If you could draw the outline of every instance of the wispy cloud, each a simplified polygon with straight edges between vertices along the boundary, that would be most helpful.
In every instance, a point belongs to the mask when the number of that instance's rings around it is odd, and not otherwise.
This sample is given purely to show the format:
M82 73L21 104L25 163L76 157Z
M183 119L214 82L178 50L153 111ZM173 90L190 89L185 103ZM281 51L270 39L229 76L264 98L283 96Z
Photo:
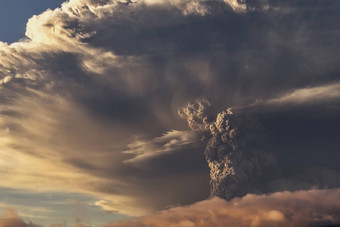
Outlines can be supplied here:
M323 102L339 100L340 98L340 83L336 83L336 84L327 85L312 87L304 88L300 88L292 91L288 93L282 95L276 98L271 99L264 101L265 103L270 104L282 104L280 105L289 104L310 104ZM257 102L261 104L261 101Z
M127 154L131 154L135 155L134 157L123 162L130 163L137 162L154 157L160 155L168 154L178 150L185 149L185 147L198 141L198 136L194 132L190 131L182 131L174 130L166 133L161 136L148 141L144 141L140 140L134 142L128 145L129 150L123 151L123 153Z

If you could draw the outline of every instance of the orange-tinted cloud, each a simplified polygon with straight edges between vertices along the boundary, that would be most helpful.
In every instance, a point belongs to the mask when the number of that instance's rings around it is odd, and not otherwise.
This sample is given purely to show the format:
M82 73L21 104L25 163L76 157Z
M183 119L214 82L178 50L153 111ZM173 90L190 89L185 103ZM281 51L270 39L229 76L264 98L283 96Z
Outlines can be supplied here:
M86 226L81 224L77 224L73 227L88 227L90 226Z
M66 227L66 225L62 224L54 224L50 225L50 227ZM80 224L76 224L72 227L91 227L89 226Z
M170 226L187 227L191 226L200 227L212 226L219 227L227 226L248 227L265 227L269 226L284 227L322 226L323 224L340 223L340 189L334 190L317 190L290 192L280 192L269 195L248 195L242 198L237 198L230 201L226 201L218 198L214 198L207 200L185 207L178 207L163 211L153 215L147 216L137 219L125 221L117 223L111 223L106 227L166 226Z
M28 223L21 219L18 215L15 209L11 208L10 208L5 211L5 213L0 218L0 227L38 227L38 226L32 223Z

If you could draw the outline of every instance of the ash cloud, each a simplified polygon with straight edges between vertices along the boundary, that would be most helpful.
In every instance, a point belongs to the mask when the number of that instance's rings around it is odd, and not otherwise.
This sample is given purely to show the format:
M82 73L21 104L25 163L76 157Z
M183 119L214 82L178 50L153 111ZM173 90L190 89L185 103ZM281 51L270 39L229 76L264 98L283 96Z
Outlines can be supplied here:
M265 144L258 127L253 119L238 114L234 114L230 108L217 114L216 121L208 122L208 117L205 113L209 103L205 100L199 100L194 103L190 103L180 111L180 116L187 119L190 128L208 132L209 136L204 153L210 169L210 174L211 196L217 196L226 199L230 199L243 196L249 193L263 193L263 183L269 180L270 175L276 167L276 158L274 154L265 150Z
M241 116L235 116L231 109L226 110L228 111L223 111L218 114L215 122L210 125L210 131L212 136L209 140L205 150L205 155L210 168L211 184L212 189L211 194L217 196L227 199L243 196L249 193L262 193L260 185L269 180L269 175L273 172L276 162L276 157L271 153L265 150L265 144L257 134L259 131L251 121L246 119Z
M210 120L209 111L210 104L207 100L203 99L189 104L179 111L180 116L187 120L189 127L193 130L201 132L203 140L207 141L207 143L204 154L210 169L210 176L211 196L217 196L229 200L236 197L242 197L249 193L261 194L287 190L307 190L314 187L323 188L336 188L340 186L340 173L326 167L314 166L300 166L299 170L293 168L293 162L290 167L282 165L277 156L278 153L275 147L270 147L263 128L256 119L256 115L243 113L244 110L238 109L236 113L230 108L217 114L216 120Z

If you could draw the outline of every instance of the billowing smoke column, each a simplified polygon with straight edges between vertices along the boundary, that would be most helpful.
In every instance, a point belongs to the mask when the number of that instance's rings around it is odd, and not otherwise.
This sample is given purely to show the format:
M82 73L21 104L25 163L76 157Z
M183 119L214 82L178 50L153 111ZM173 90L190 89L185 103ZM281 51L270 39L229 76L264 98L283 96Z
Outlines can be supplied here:
M264 144L264 139L262 139L258 124L250 118L241 114L234 114L230 108L217 114L216 121L209 121L208 112L210 106L209 102L203 99L189 104L185 107L179 110L179 115L187 120L190 128L195 131L202 132L203 138L207 138L208 140L205 152L206 159L210 168L210 174L211 196L217 196L228 200L234 197L244 196L248 193L263 193L264 188L263 184L269 180L276 164L276 158L272 153L265 151Z

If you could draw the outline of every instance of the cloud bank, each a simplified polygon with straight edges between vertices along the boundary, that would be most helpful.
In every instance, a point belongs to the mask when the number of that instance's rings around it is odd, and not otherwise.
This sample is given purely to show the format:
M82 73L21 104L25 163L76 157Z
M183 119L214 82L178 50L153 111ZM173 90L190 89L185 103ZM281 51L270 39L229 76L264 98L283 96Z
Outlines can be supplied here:
M240 198L236 198L230 201L226 201L218 198L214 198L200 202L194 204L186 207L176 207L158 213L153 215L142 217L138 219L109 224L108 227L150 226L176 226L180 227L195 226L233 226L246 227L250 226L255 227L276 226L280 227L287 226L297 227L318 226L335 226L340 223L339 214L340 210L339 197L339 190L311 190L309 191L285 192L280 192L268 195L254 195L250 194Z

